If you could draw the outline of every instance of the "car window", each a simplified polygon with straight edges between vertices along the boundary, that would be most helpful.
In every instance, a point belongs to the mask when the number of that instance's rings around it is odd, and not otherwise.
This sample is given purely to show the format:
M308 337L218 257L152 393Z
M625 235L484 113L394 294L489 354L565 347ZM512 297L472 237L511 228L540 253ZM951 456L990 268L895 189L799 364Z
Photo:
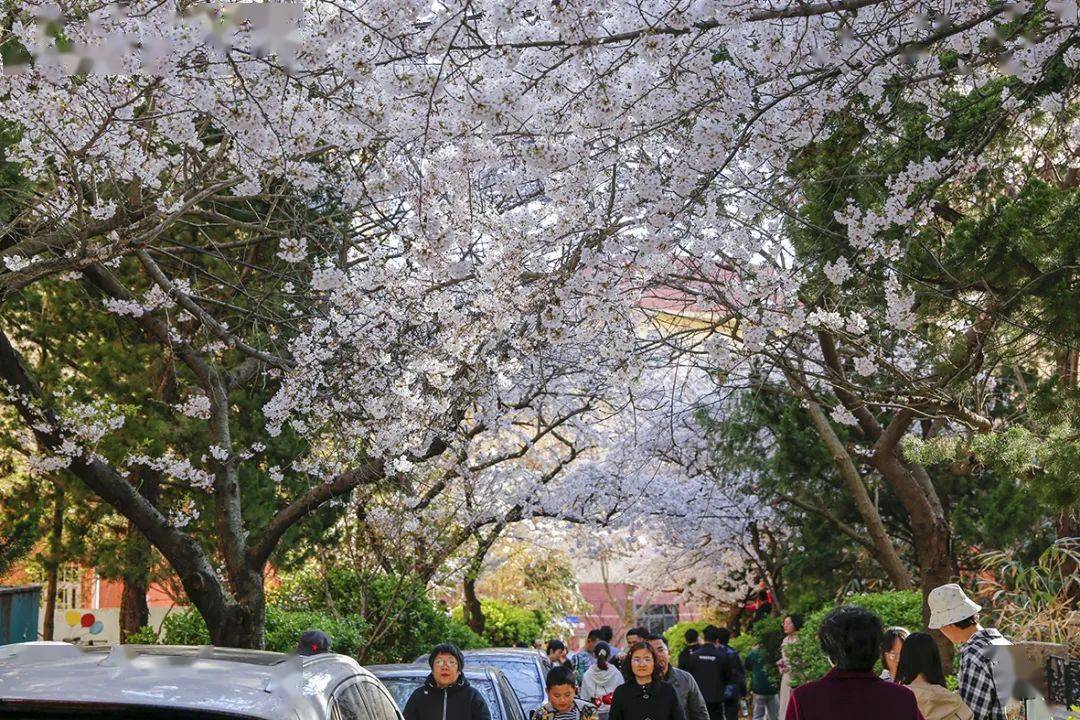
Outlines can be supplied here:
M526 713L530 713L543 702L532 705L522 705L515 692L504 675L498 678L503 694L507 698L509 707L508 714L510 716L509 720L525 720Z
M367 681L360 684L360 690L371 717L375 720L399 720L399 713L394 701L388 696L386 691L373 682Z
M424 684L426 678L420 677L379 677L380 680L389 692L399 709L403 711L412 693ZM500 704L496 696L496 689L492 681L486 680L470 680L470 684L479 690L488 705L492 720L514 720L503 716Z
M370 720L370 716L365 707L361 694L358 682L354 681L347 681L334 691L331 703L331 714L332 720Z
M498 668L505 674L523 707L531 709L545 701L544 682L541 677L536 663L532 661L509 660L495 656L475 658L476 662Z

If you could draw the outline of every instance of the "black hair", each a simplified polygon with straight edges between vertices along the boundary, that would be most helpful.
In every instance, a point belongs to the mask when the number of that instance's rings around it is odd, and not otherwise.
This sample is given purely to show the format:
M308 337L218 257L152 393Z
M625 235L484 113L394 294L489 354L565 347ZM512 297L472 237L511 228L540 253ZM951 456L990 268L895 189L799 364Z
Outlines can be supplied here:
M928 682L946 688L946 682L939 650L932 636L927 633L915 632L907 637L901 651L897 673L896 681L906 685L911 684L920 673Z
M654 633L647 633L642 639L646 642L652 642L658 640L664 643L666 647L668 644L666 638L662 635Z
M644 627L639 626L631 628L627 631L626 636L628 638L632 635L637 637L641 639L645 638L650 632Z
M597 644L592 652L596 658L596 666L602 671L608 669L608 662L613 653L613 649L608 643L601 640Z
M791 620L796 630L801 630L804 625L804 619L802 614L798 613L793 613L786 616Z
M693 628L687 629L684 634L684 639L686 643L696 643L699 638L699 634L697 630Z
M553 651L562 650L566 650L566 645L561 640L557 639L549 640L546 646L546 652L550 654Z
M884 668L888 667L885 656L886 652L890 652L897 639L904 641L910 636L910 632L905 628L898 626L891 626L884 630L883 635L881 657L881 663Z
M978 619L977 614L969 617L956 622L957 623L951 623L956 627L962 629L966 629L972 627L977 623Z
M648 652L653 661L653 667L651 683L657 683L662 680L661 676L660 665L654 649L646 642L638 642L627 650L626 659L621 668L624 679L624 681L632 686L636 685L637 681L632 669L633 664L632 660L633 654L640 650L644 650Z
M549 690L557 686L566 685L577 687L576 678L573 669L563 666L556 666L547 673L545 681L546 689Z
M818 633L818 639L823 650L837 668L841 670L867 671L872 669L880 655L883 635L883 626L880 617L868 610L855 606L842 606L830 612L821 623Z
M604 625L599 628L600 638L602 640L609 643L613 640L614 634L612 628L608 625Z
M731 632L729 628L724 627L717 630L717 640L725 645L729 643L731 636Z
M703 630L703 636L706 643L714 643L718 640L719 634L719 629L714 626L710 625Z
M601 631L598 629L593 629L588 632L586 640L601 640Z
M437 656L443 654L448 654L453 656L457 660L459 672L463 670L465 665L464 657L462 653L455 645L448 643L444 643L435 646L431 652L428 661L430 666L434 669L434 663Z

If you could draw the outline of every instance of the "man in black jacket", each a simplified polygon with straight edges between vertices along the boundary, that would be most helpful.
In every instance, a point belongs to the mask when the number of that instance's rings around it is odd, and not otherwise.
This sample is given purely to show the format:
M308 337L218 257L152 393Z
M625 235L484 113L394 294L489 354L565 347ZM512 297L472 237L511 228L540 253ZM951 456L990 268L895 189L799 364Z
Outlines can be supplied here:
M440 644L434 648L429 657L429 664L432 670L424 685L413 692L405 706L403 713L405 720L491 720L490 712L486 702L480 692L469 684L463 674L464 658L460 650L452 644Z
M720 628L717 632L718 649L723 657L721 674L725 679L723 707L726 720L737 720L739 715L739 709L742 697L746 696L745 673L743 664L738 652L729 645L731 631L726 628Z
M724 690L730 679L726 654L718 648L719 632L717 627L709 625L703 632L705 642L693 653L690 665L690 671L702 692L711 720L725 720L724 699Z

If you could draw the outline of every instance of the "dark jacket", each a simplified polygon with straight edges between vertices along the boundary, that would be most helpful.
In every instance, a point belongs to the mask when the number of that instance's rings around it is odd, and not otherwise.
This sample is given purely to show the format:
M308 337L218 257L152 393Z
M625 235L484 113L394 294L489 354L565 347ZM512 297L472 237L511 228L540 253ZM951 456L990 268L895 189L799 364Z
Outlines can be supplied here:
M690 671L693 659L693 654L701 645L688 645L679 653L677 667L685 671Z
M670 684L661 682L643 686L634 681L619 686L615 691L608 720L686 720L675 687Z
M413 692L405 706L403 713L405 720L492 720L487 703L480 692L469 684L463 674L457 682L446 689L439 688L430 673L424 684Z
M690 671L697 683L707 703L723 702L724 698L724 687L730 680L726 654L716 646L710 643L706 643L698 648L693 654Z
M726 644L721 644L718 649L723 657L723 666L721 674L724 679L724 700L730 702L738 699L746 695L746 683L745 672L742 660L737 651Z
M915 696L908 688L897 683L884 681L871 671L846 671L833 668L821 679L804 684L794 689L787 710L785 720L835 720L840 717L846 720L925 720L919 710Z

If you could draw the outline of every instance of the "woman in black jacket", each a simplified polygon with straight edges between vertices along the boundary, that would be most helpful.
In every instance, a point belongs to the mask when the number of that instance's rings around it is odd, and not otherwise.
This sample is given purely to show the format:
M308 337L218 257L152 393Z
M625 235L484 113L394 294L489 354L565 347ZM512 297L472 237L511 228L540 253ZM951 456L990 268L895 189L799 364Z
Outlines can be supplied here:
M639 642L629 649L628 662L624 662L623 672L626 682L615 690L608 720L686 720L675 687L661 681L660 667L653 649L647 642Z

